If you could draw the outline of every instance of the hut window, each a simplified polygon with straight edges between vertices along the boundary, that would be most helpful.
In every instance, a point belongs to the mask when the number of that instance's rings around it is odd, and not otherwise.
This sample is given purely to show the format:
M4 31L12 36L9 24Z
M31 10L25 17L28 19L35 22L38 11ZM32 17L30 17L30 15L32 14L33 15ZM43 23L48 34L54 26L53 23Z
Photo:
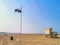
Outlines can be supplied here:
M13 36L11 36L10 40L13 40Z

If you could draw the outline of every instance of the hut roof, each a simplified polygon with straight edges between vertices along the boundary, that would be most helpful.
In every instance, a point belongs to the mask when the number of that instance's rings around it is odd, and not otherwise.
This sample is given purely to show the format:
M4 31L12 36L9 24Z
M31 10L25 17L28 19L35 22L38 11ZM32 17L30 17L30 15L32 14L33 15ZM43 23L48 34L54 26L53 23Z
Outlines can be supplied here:
M46 28L46 30L52 30L52 28Z

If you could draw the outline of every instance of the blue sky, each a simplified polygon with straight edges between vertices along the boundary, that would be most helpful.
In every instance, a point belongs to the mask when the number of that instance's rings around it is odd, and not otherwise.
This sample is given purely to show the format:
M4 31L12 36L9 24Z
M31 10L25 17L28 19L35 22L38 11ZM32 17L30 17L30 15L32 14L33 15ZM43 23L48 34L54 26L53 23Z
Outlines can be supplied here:
M54 28L53 29L53 31L55 31L59 32L60 30L59 26L60 28L60 2L59 4L60 1L58 0L24 0L22 1L23 9L23 16L25 16L26 22L27 24L28 22L28 27L30 23L30 30L31 28L30 32L29 29L28 31L26 30L27 33L29 31L29 32L40 33L44 33L45 28L50 27ZM26 28L27 28L27 27L26 26Z
M22 3L22 10L23 22L21 23L23 23L22 27L23 25L22 30L23 28L22 32L25 33L44 33L45 28L50 27L54 28L53 29L53 31L58 31L56 32L60 33L60 2L59 4L60 0L0 0L0 28L1 32L13 32L17 33L15 32L19 33L20 31L20 17L21 15L17 13L14 12L15 7L16 8L19 8L21 5ZM1 5L2 5L2 6L1 7ZM2 22L2 20L3 20L3 21Z

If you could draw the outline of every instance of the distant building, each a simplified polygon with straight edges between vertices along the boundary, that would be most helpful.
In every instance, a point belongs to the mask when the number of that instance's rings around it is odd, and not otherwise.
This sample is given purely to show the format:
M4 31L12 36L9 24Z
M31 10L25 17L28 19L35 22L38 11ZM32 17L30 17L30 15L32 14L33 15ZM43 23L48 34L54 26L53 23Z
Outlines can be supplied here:
M48 37L57 37L57 32L52 32L52 28L46 28L45 31L45 36Z
M52 28L46 28L45 30L45 34L51 34L52 30Z
M51 37L52 32L52 28L46 28L45 31L45 36L47 37Z

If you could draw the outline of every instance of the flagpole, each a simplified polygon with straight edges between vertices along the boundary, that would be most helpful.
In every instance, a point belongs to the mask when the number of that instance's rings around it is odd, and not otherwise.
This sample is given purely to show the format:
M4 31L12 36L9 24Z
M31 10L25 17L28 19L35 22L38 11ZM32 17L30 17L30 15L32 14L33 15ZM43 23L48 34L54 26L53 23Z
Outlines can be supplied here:
M20 32L22 35L22 11L21 12L21 25ZM22 9L22 7L21 5L21 11Z

